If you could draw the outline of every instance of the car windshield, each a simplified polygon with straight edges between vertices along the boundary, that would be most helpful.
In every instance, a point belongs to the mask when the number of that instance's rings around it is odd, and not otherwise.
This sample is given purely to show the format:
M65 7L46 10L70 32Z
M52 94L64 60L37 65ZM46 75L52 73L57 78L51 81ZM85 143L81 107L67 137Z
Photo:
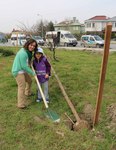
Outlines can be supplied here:
M24 40L27 38L25 36L21 37L17 37L19 38L17 39Z
M69 38L73 38L75 37L71 34L65 34L64 33L65 37Z
M39 36L35 36L33 37L37 40L38 39L43 39Z
M93 37L98 41L104 40L102 38L96 35L96 36Z
M88 41L88 38L90 37L82 37L82 41L85 40L83 41Z

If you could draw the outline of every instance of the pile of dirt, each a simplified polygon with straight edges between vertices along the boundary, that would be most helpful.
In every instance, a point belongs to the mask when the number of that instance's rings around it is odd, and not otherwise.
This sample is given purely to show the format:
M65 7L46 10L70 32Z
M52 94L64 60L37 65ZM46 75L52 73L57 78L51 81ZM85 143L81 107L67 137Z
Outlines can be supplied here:
M79 116L81 120L82 121L76 122L76 119L75 121L74 116L69 118L70 119L67 119L69 116L68 117L64 119L65 124L67 125L69 129L74 131L78 131L84 128L89 129L91 129L93 124L93 109L91 105L92 104L86 104L84 108L83 113L79 114Z
M81 119L87 120L91 126L93 124L94 110L91 104L86 104L84 107L83 112L84 113L80 115Z
M107 128L111 131L109 132L115 133L116 131L116 103L114 103L110 105L107 107L107 114L109 122L108 121Z
M90 127L89 123L85 120L80 120L82 121L76 122L73 126L73 130L75 131L79 131L83 129L90 129Z

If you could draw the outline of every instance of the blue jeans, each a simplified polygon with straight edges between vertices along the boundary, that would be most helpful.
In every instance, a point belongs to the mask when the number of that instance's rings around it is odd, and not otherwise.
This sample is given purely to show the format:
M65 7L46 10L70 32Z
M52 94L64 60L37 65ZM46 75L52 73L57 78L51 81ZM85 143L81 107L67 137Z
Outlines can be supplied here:
M48 81L47 81L43 83L40 83L41 86L43 90L44 95L46 100L49 100L48 87ZM41 94L39 88L38 91L38 99L42 100L40 99L42 99Z

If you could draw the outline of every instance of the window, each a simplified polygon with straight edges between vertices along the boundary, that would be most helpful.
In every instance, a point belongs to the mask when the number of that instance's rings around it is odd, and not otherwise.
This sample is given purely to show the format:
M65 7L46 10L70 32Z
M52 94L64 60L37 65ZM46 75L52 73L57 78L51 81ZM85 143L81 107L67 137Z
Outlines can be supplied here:
M82 37L82 41L88 41L88 37Z
M116 22L114 22L114 26L116 29Z
M91 37L90 36L90 41L94 41L95 40Z
M92 27L94 28L95 27L95 23L92 23Z
M87 23L87 28L91 27L91 23Z
M17 40L17 37L11 37L11 40Z
M61 36L62 39L64 37L62 33Z
M74 26L73 29L74 30L78 30L78 26Z

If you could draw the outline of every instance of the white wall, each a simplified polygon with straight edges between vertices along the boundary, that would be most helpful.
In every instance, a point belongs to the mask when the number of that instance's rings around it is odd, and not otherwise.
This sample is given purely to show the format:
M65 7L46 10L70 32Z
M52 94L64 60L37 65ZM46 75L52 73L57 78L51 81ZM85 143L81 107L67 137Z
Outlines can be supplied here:
M87 24L86 22L85 31L101 31L105 28L106 24L105 22L89 22L89 26L91 27L87 27L88 22ZM94 23L94 27L93 25Z

